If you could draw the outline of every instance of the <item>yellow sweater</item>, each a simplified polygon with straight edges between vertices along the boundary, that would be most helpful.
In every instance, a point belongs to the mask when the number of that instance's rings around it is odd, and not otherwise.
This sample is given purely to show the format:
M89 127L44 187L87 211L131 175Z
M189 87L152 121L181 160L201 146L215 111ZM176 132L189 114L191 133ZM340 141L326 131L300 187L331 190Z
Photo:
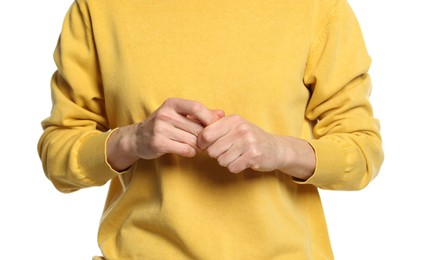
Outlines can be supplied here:
M176 1L150 0L77 0L67 13L54 57L58 68L52 79L53 108L51 115L42 124L45 130L39 142L39 151L46 175L60 191L70 192L86 187L104 184L110 180L110 189L99 231L98 243L106 259L333 259L318 188L345 190L362 189L375 177L383 160L378 121L373 116L369 101L370 81L367 73L370 62L358 23L346 0L180 0ZM222 109L228 114L239 114L270 133L307 139L316 151L317 164L314 175L306 181L295 180L280 172L261 173L247 170L240 174L232 174L204 153L190 159L167 154L156 160L140 160L124 173L116 173L105 160L105 143L112 129L144 120L169 97L179 97L198 101L211 108Z

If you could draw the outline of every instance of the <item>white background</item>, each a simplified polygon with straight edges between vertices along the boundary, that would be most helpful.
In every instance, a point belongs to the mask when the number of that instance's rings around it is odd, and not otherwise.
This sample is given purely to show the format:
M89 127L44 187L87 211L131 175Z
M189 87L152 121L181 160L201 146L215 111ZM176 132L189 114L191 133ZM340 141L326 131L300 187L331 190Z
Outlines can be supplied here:
M41 133L40 121L48 115L51 109L49 83L51 75L55 70L52 55L64 16L72 0L53 0L35 1L25 0L21 1L4 1L0 7L0 110L1 116L0 217L0 259L89 259L96 254L100 254L96 242L96 235L107 187L91 188L71 194L62 194L56 191L44 175L36 150L37 141ZM372 100L376 115L381 121L385 152L385 162L379 175L366 189L356 192L322 191L322 197L327 217L335 257L340 260L409 259L423 259L423 220L422 205L423 193L421 187L423 171L421 166L422 158L422 108L421 91L423 87L423 9L419 0L385 1L349 0L362 26L369 51L373 59L371 71L373 86Z

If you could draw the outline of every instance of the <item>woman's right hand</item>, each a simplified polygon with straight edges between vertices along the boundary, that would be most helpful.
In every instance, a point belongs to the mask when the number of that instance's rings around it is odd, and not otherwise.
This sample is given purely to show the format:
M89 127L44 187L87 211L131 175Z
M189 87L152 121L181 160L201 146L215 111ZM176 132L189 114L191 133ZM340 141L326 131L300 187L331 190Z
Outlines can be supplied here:
M112 168L118 171L125 170L139 159L154 159L168 153L179 155L185 157L192 157L196 155L197 149L197 137L204 127L213 123L224 116L224 112L220 110L211 110L198 102L194 101L177 98L169 98L152 114L143 122L119 128L112 133L107 143L106 153L108 162Z

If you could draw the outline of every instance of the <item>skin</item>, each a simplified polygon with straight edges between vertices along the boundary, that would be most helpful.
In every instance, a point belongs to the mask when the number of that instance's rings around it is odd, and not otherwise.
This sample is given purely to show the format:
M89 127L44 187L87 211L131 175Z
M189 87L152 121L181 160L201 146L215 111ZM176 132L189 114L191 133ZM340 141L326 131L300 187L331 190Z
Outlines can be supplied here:
M221 166L227 167L230 172L237 173L249 168L261 172L267 172L277 170L296 178L306 180L313 174L316 163L314 151L307 141L297 138L270 134L238 115L225 116L224 112L220 110L212 110L195 101L176 98L169 98L158 109L143 122L122 127L113 132L107 143L107 159L110 165L117 171L123 171L140 159L154 159L168 153L174 154L185 157L194 157L199 149L206 151L210 157L215 158Z

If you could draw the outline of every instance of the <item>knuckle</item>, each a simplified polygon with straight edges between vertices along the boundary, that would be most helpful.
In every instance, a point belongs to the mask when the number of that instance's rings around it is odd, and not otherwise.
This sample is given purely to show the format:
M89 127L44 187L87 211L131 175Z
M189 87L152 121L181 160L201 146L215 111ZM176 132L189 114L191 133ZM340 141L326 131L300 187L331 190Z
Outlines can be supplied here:
M254 160L261 157L262 153L257 148L253 147L248 151L249 159L250 157L253 161Z
M261 166L260 167L262 160L262 153L256 150L255 150L248 153L248 166L251 167L260 168Z
M195 115L196 115L201 112L203 108L202 105L196 102L193 102L191 105L191 112Z
M232 164L228 166L228 170L232 173L236 174L240 173L243 169L241 168L237 165L232 165Z
M240 123L237 129L240 134L245 135L249 134L250 132L250 128L249 124L245 123ZM250 135L246 136L249 138L252 138L252 136Z
M196 147L197 145L197 138L195 136L191 135L189 136L188 136L186 140L187 144L191 146L192 147Z
M225 161L223 157L221 156L217 158L217 160L220 166L225 167L229 166L228 165Z
M158 109L156 113L156 121L157 119L160 120L165 120L169 118L168 113L166 109L160 108L162 109Z
M242 117L238 114L234 114L230 116L232 119L233 120L241 121L242 119Z
M201 134L200 132L201 138L204 142L209 143L213 140L213 137L211 132L207 131L204 130L203 132L202 130Z
M253 170L256 170L257 171L261 169L260 165L258 164L253 164L249 167Z
M212 158L218 158L218 154L213 150L211 149L207 149L207 154Z
M194 149L188 145L187 145L181 148L181 150L180 155L184 157L192 157L196 155L196 153L195 149Z
M255 136L249 133L245 133L243 138L245 142L249 147L254 147L249 149L255 149L254 146L257 142Z
M167 112L169 111L164 110L160 110L158 111L157 111L155 120L153 121L158 122L168 122L172 120L172 116Z
M164 106L166 106L174 103L175 102L175 98L171 98L173 97L165 99L165 101L163 103Z

